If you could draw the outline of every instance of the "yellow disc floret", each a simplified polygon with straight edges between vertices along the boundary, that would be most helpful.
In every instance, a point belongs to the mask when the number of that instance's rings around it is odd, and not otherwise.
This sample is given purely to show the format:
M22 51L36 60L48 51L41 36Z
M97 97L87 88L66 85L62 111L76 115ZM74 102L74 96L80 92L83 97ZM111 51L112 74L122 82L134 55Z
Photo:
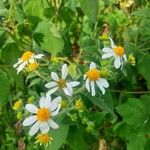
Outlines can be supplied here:
M98 80L100 77L100 71L96 69L90 69L86 74L89 80L94 81Z
M28 71L32 71L36 69L39 65L37 62L33 62L35 63L31 63L26 67L28 67Z
M64 88L66 85L66 81L62 79L61 78L58 82L59 88Z
M21 60L26 61L27 61L32 57L33 53L29 51L26 52L22 55Z
M44 144L52 143L50 142L54 139L47 134L38 134L37 138L36 136L37 140L37 143Z
M48 121L48 120L51 116L51 112L46 108L40 108L37 112L37 119L38 121L43 122Z
M114 48L114 50L115 54L119 56L123 56L124 54L124 48L120 46L118 46Z

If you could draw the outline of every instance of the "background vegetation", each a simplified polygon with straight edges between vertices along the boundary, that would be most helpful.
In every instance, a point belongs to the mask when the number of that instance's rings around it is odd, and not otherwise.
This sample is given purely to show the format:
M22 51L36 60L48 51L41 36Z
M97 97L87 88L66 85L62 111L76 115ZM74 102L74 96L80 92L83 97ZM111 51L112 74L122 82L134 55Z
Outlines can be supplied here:
M12 66L25 50L32 50L35 52L43 52L46 56L45 63L51 63L51 58L55 56L62 57L67 61L70 61L70 69L73 76L77 77L76 66L82 67L86 60L99 62L98 56L103 44L98 37L104 34L113 37L114 41L124 47L128 55L132 53L136 60L135 66L126 65L121 71L111 72L109 78L116 80L111 83L111 86L106 95L100 98L98 97L90 98L81 94L81 97L87 109L83 114L76 112L72 112L71 116L65 118L60 129L56 132L52 133L54 140L47 149L55 150L59 149L64 150L97 150L100 146L100 150L110 149L115 150L150 150L150 57L150 3L146 0L55 0L1 0L0 3L0 150L10 150L14 149L25 150L44 149L37 144L33 144L34 140L27 135L27 131L22 129L22 123L16 118L17 113L12 108L14 102L20 98L26 103L29 97L34 96L35 98L39 96L41 91L46 90L37 83L42 82L37 78L32 82L26 79L27 73L16 74L16 70ZM90 120L89 124L85 124L86 119Z

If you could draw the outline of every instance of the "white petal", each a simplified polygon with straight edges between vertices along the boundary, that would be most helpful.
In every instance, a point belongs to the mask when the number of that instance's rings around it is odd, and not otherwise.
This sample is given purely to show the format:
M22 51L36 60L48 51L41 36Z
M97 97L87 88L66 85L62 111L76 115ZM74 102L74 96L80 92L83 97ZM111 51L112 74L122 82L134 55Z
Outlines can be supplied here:
M119 69L123 69L123 58L121 56L120 60L121 64L121 68Z
M53 116L57 115L61 107L61 104L59 104L56 110L52 112L51 113L52 117Z
M35 105L31 104L26 104L26 106L25 106L28 111L32 113L36 113L38 110L38 109Z
M20 60L22 59L18 59L18 62L13 65L13 68L15 68L24 61Z
M58 88L59 87L56 87L52 89L47 92L46 97L47 97L54 93Z
M62 67L62 79L66 79L66 78L68 74L68 68L66 64L65 63Z
M73 90L72 86L68 83L66 83L67 88L70 92L72 96L73 93Z
M54 72L52 72L51 75L52 79L56 81L60 80L59 79L58 75Z
M91 86L92 96L95 96L95 86L94 81L91 81L90 84Z
M49 99L45 99L45 102L44 107L46 108L50 108L51 104L51 101Z
M120 68L121 64L120 57L116 57L114 61L114 65L116 69Z
M36 54L38 55L34 55L34 58L39 59L40 59L45 55L41 54Z
M17 69L17 74L19 74L19 72L20 72L24 69L27 64L27 62L22 62L24 63L21 63Z
M51 95L46 95L46 99L50 101L51 103Z
M68 83L72 86L70 87L75 87L79 85L81 83L77 81L73 81Z
M113 49L105 47L101 50L104 52L109 53L113 52Z
M51 104L51 100L47 97L43 97L45 96L41 97L39 102L40 108L44 108L42 107L46 108L49 108Z
M96 69L96 64L93 62L91 62L90 65L90 69Z
M50 82L46 84L45 87L48 88L52 88L58 85L58 83L56 82Z
M114 48L115 46L114 42L113 42L112 38L109 37L109 38L111 42L111 48Z
M125 62L126 60L127 62L127 57L125 53L123 56Z
M39 101L39 104L40 108L43 108L45 103L45 98L46 97L42 96Z
M40 125L38 121L31 127L31 128L29 132L29 135L32 136L36 133L37 133L40 127Z
M50 111L54 111L58 106L61 102L62 98L60 97L61 96L57 97L51 102Z
M86 88L90 93L90 83L89 79L86 79Z
M109 84L106 79L101 78L98 80L103 87L108 88L109 86Z
M71 96L72 96L72 94L68 89L67 87L64 87L63 90L64 91L66 95Z
M40 129L42 133L47 133L49 130L49 126L48 122L40 122Z
M110 53L106 53L102 55L102 59L105 59L113 56L115 54L112 52Z
M32 124L37 120L37 116L35 115L33 116L27 117L23 122L23 126L28 126Z
M105 90L103 86L102 87L101 83L102 82L96 81L96 83L99 88L102 92L103 96L105 94Z
M84 74L84 80L88 77L86 76L88 75Z
M58 129L59 127L53 120L49 120L49 124L51 128L52 127L54 129Z

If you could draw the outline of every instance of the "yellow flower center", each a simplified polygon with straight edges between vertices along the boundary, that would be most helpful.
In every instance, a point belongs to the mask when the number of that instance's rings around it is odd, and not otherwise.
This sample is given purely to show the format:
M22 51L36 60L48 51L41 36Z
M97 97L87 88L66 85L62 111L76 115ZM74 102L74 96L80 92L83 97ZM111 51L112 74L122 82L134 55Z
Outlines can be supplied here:
M48 121L48 120L51 116L51 112L46 108L40 108L37 113L37 120L41 122L43 122Z
M32 71L36 69L39 65L39 64L35 62L36 63L32 63L27 66L29 71Z
M29 51L28 51L24 53L21 58L23 61L27 61L32 57L33 53Z
M58 82L58 84L60 88L64 88L66 85L66 81L62 79L61 78Z
M80 98L75 104L75 108L80 111L83 111L84 106L83 101L82 102Z
M42 144L47 144L53 140L53 138L46 134L40 134L35 138L37 138L37 142L41 143Z
M90 69L86 74L89 80L95 81L99 79L100 77L100 71L96 69Z
M118 46L114 48L114 50L115 54L119 56L123 56L124 54L124 48L120 46Z

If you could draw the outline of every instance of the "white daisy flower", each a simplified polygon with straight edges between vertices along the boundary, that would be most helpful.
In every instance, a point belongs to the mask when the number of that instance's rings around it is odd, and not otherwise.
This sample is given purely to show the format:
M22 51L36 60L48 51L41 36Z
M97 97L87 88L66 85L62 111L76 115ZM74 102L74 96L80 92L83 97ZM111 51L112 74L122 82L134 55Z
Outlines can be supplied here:
M51 89L47 92L47 96L52 94L59 89L62 89L66 95L71 96L73 95L73 87L75 87L81 83L76 81L67 82L66 79L66 78L68 74L68 68L66 64L65 63L62 67L62 76L63 77L59 78L58 75L54 72L51 73L51 78L55 81L50 82L45 85L46 88L50 88Z
M33 114L31 116L26 118L23 122L23 126L28 126L33 124L33 125L30 130L29 133L31 136L38 132L39 129L42 133L46 133L48 132L50 127L54 129L57 129L59 127L52 119L53 116L57 115L59 111L61 106L60 101L61 103L61 97L59 97L55 98L52 102L50 97L41 97L39 103L39 107L41 108L37 108L34 104L28 104L25 106L28 111Z
M91 62L90 65L90 67L88 71L84 76L84 80L86 80L86 85L85 85L87 90L89 91L87 92L91 92L92 96L95 96L96 92L95 91L95 84L97 85L102 92L103 96L105 93L105 88L108 88L109 86L109 84L106 79L102 78L101 79L101 74L99 70L97 69L96 68L96 64L93 62Z
M115 68L118 69L121 67L121 70L123 66L123 62L127 61L127 59L124 48L120 46L116 46L111 38L109 38L111 42L111 48L105 47L101 50L106 54L104 54L102 55L102 59L104 59L108 58L113 57L115 58L114 63Z
M18 62L13 65L14 69L15 67L17 71L17 74L20 72L28 65L36 62L36 59L40 59L45 55L41 54L38 54L36 55L30 51L25 51L27 52L23 53L22 57L18 59Z

